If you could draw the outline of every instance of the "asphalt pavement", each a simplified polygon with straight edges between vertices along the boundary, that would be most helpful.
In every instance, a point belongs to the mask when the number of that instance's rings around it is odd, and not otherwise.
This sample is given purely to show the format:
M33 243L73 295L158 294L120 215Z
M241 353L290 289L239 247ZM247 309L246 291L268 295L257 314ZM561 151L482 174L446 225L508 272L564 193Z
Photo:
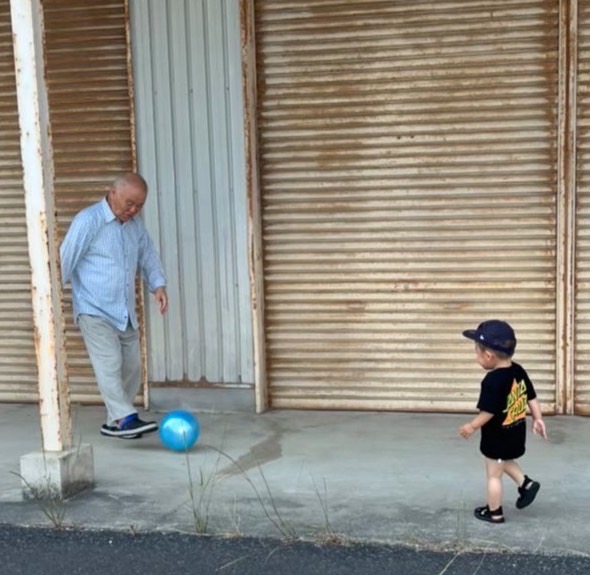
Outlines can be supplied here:
M117 531L62 530L0 526L0 575L103 575L107 573L124 573L128 575L415 575L540 575L587 575L590 571L590 559L581 557L516 554L485 552L471 553L463 550L437 551L398 546L367 544L334 545L295 541L291 542L256 538L227 538L152 532L142 534Z

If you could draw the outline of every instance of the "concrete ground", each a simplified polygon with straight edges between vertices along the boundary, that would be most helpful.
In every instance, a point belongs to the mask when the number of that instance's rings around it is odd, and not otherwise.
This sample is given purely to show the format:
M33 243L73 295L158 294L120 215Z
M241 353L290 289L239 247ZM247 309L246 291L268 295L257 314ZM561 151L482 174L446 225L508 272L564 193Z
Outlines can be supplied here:
M36 502L24 502L18 473L20 456L41 448L37 406L0 404L0 523L19 525L52 525L56 513L64 511L64 524L93 529L112 528L132 531L174 531L273 537L294 536L325 539L334 537L416 545L505 550L553 554L590 554L590 499L588 495L590 418L568 417L547 417L549 442L529 434L528 450L521 462L527 473L541 482L542 488L534 504L521 512L514 507L516 487L506 478L504 507L506 519L505 525L489 525L473 519L473 507L484 503L485 472L475 437L467 442L458 436L458 428L470 416L396 413L273 411L260 415L245 413L197 413L203 432L189 455L169 451L161 445L157 432L137 440L108 439L97 434L104 417L102 407L76 407L73 412L75 442L93 445L96 488L65 503L64 509L51 510Z

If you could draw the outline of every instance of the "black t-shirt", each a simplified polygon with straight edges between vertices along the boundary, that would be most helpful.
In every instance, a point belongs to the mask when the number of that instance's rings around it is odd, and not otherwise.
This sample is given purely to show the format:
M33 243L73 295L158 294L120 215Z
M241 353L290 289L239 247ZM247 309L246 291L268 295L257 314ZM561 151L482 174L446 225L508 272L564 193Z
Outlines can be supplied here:
M526 412L528 401L537 398L532 382L523 367L513 362L511 366L492 370L482 379L480 396L477 406L479 410L491 413L495 416L481 428L481 437L480 450L484 456L493 459L511 460L521 456L525 453L526 430Z

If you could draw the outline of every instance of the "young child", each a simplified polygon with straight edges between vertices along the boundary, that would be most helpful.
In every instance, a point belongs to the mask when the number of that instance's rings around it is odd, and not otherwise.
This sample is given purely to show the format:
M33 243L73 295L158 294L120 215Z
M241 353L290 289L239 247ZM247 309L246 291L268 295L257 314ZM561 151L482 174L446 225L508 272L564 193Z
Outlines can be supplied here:
M502 504L502 479L504 472L517 483L519 495L515 505L520 510L533 503L541 484L525 475L516 460L525 453L526 429L526 410L528 404L533 418L533 432L546 439L546 429L533 385L524 368L511 360L516 346L515 332L508 323L500 320L489 320L480 324L477 329L463 331L464 336L475 341L476 360L488 372L481 383L481 390L477 406L479 413L473 420L460 428L460 435L467 440L477 429L481 429L480 449L485 459L487 482L487 505L474 509L476 519L492 523L504 523Z

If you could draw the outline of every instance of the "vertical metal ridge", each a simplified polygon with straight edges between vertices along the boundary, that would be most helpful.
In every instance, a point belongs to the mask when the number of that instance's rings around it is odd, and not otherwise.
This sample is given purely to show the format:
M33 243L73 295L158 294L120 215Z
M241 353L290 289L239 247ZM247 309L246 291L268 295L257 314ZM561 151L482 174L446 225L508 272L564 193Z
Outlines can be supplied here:
M575 359L573 388L568 388L573 395L573 407L575 414L590 415L590 268L589 260L590 248L590 84L588 80L590 71L590 7L588 3L571 0L572 10L577 8L577 27L572 33L578 42L572 44L571 49L576 48L576 53L571 57L576 59L576 100L577 98L575 165L576 169L575 208L575 307L572 315L575 325L573 348L571 352Z
M556 360L557 368L556 388L557 413L574 414L574 387L575 383L574 350L574 315L576 294L575 269L576 201L576 91L578 4L577 0L561 0L560 5L559 80L558 107L558 164L557 168L558 184L557 254L557 298Z

